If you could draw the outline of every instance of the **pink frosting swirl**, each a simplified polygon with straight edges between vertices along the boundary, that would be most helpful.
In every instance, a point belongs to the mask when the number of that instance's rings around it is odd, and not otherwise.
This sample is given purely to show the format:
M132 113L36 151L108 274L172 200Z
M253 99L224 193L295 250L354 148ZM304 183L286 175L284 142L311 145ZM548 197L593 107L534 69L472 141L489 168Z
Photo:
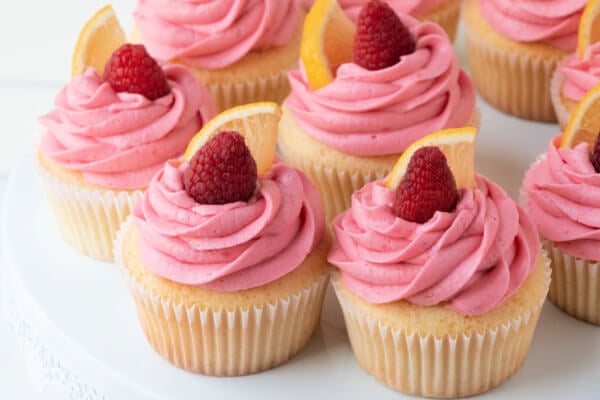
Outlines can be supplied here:
M481 11L486 20L491 24L496 31L513 40L521 42L544 42L565 51L572 51L576 48L579 19L588 0L479 0Z
M247 202L238 202L221 205L201 205L189 196L183 187L182 174L187 165L171 161L154 178L143 198L134 211L135 221L140 233L139 240L141 258L151 271L165 278L180 283L220 291L236 291L263 285L279 278L295 269L316 246L323 235L325 223L322 204L316 188L302 173L281 163L274 164L269 172L259 180L259 187L255 195Z
M452 0L385 0L397 14L408 14L418 18L437 7L445 1L454 1ZM355 22L358 20L358 16L362 7L371 0L338 0L338 2L350 18ZM315 0L301 0L308 8L313 5Z
M584 55L583 59L579 59L576 53L568 57L558 66L558 70L564 77L564 83L562 88L562 92L564 96L574 101L578 101L582 99L584 95L600 81L600 42L594 44L587 49Z
M157 0L138 0L134 16L144 43L152 55L158 59L171 61L176 59L196 68L215 69L226 67L239 60L252 50L257 50L287 45L294 33L300 18L300 9L296 0L190 0L174 5L171 1Z
M329 261L341 269L343 281L347 288L369 303L384 303L403 300L422 306L430 306L444 303L453 310L464 315L481 315L498 306L518 290L535 265L540 245L535 227L523 210L498 186L482 176L477 176L475 190L461 189L459 202L454 213L438 212L426 223L419 224L398 218L392 211L394 192L384 187L381 182L372 182L353 194L351 209L338 216L332 224L337 238L329 254Z
M317 140L344 153L360 156L369 156L401 153L414 141L436 130L466 125L475 110L475 90L469 77L460 69L451 44L443 29L433 23L420 23L408 16L400 15L403 22L408 26L416 41L416 52L402 57L396 65L373 72L351 62L339 66L335 80L314 92L309 86L303 69L291 71L289 77L292 91L285 103L292 113L296 121L306 132Z
M152 102L141 94L116 93L109 84L101 80L92 68L88 68L83 75L74 77L56 96L54 109L39 119L46 129L41 144L41 151L51 157L57 164L66 169L81 171L88 182L107 188L129 190L145 188L164 162L181 154L194 134L201 128L202 124L216 114L216 107L207 89L196 80L194 76L183 67L168 64L164 70L171 88L170 93Z
M530 213L542 236L551 241L566 254L588 260L600 260L600 173L596 172L591 162L587 144L583 143L572 149L559 147L561 135L556 135L548 147L546 158L535 163L525 176L523 187L527 196L527 202Z

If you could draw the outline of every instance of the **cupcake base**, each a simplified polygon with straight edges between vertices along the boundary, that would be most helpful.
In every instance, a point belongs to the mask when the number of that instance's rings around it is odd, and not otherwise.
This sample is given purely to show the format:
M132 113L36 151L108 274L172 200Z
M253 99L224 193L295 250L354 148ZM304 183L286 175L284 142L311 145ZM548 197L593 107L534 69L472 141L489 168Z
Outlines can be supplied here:
M332 273L332 282L342 308L351 345L357 359L362 368L388 387L415 396L442 398L466 397L485 392L503 383L515 373L524 361L547 293L550 279L549 260L542 253L534 270L518 292L488 314L476 317L464 317L442 306L420 307L403 301L389 304L371 305L350 292L343 284L339 272Z
M298 268L281 278L261 287L235 292L217 292L179 284L162 278L148 271L140 258L137 242L137 229L131 218L124 225L115 242L115 261L121 268L134 299L139 319L148 342L157 353L177 367L200 374L219 376L236 376L256 373L282 364L304 347L319 323L322 305L329 276L326 266L327 245L324 241Z
M276 71L256 78L252 80L226 81L220 81L221 71L211 71L211 72L196 70L191 71L197 78L206 85L216 103L219 112L244 104L262 101L271 101L280 104L289 94L290 88L287 76L290 70L296 67L296 63L292 63L280 71Z
M566 254L556 247L551 242L546 240L544 246L550 257L553 277L548 297L553 304L566 313L576 318L589 323L600 326L600 261L592 261L580 259Z
M459 19L460 16L461 0L446 0L440 4L437 8L418 18L423 21L429 21L438 24L444 29L451 41L454 41L456 37Z
M113 242L122 222L130 215L135 205L143 196L143 192L139 190L133 191L116 191L108 189L104 189L85 183L81 174L73 172L62 170L36 149L37 155L35 168L43 189L45 196L55 218L58 229L64 241L78 251L88 256L105 261L113 261Z
M569 53L542 43L526 43L516 42L502 36L494 30L481 13L478 0L465 0L462 12L466 29L467 47L472 77L479 93L489 104L502 111L526 119L549 122L555 122L556 118L550 97L550 82L553 73L559 63Z
M304 172L318 188L324 205L327 223L330 224L333 218L350 207L352 193L371 181L384 178L391 170L398 159L399 154L380 156L359 157L343 153L317 141L304 131L296 122L290 110L284 106L279 128L278 143L279 151L286 163ZM480 118L478 110L475 110L467 126L479 127Z

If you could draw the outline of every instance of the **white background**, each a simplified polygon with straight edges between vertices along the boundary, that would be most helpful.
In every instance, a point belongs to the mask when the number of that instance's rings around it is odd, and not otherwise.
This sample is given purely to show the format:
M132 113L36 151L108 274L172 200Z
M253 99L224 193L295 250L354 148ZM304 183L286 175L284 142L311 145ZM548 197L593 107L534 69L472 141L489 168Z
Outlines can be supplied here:
M59 88L68 81L70 74L71 56L79 31L87 19L108 2L95 0L17 0L0 0L0 127L0 195L4 194L7 175L39 129L37 117L50 109L53 97ZM16 350L16 341L7 331L5 321L0 318L0 399L15 400L49 399L34 392L26 374L24 364ZM132 19L131 14L136 1L112 0L112 4L124 27L129 27ZM0 284L2 279L2 267L0 263Z
M0 196L4 192L6 176L26 146L30 146L33 136L41 131L36 118L51 108L53 95L69 80L71 55L79 30L87 18L106 3L94 0L52 0L22 1L0 0L0 48L2 52L0 67L0 122L2 129L0 136ZM537 154L543 152L550 137L559 132L556 125L530 123L502 115L480 102L483 119L483 127L478 143L477 168L503 186L514 198L517 194L520 180L524 171ZM25 374L24 366L15 349L16 343L1 321L0 326L0 399L48 399L48 397L34 394ZM126 29L130 26L134 0L124 1L112 1L118 15ZM461 37L458 42L459 57L465 66L464 47ZM537 343L538 349L543 345L550 351L561 343ZM528 360L543 367L538 360ZM553 399L552 394L546 394L545 399ZM0 263L0 284L2 267Z
M0 58L0 122L2 126L2 133L0 137L0 173L6 173L14 163L20 152L16 150L30 141L34 133L40 131L36 118L48 110L51 105L52 98L59 88L67 82L70 76L71 56L79 31L87 19L109 1L89 0L45 0L27 1L0 0L0 46L2 50ZM112 4L124 27L130 27L135 0L114 0Z

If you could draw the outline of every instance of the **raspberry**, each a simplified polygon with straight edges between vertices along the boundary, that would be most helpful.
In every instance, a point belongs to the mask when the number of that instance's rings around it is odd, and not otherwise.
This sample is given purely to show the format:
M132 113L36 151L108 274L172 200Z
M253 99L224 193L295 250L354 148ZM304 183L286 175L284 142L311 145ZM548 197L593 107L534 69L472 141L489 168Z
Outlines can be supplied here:
M143 95L150 100L154 100L168 94L171 90L163 70L157 63L147 52L144 45L124 44L114 52L106 64L104 73L103 80L109 83L116 92L124 92L135 93Z
M447 163L445 155L436 147L431 146L421 148L416 151L409 162L406 173L395 192L395 200L393 206L393 211L397 216L410 221L421 223L428 221L436 211L453 211L458 199L458 192L454 177Z
M596 140L595 146L591 156L591 162L594 167L596 172L600 173L600 134L599 134Z
M357 24L357 29L353 47L353 62L369 70L377 70L389 67L397 63L401 56L413 53L415 49L415 42L410 32L388 4L378 0L372 0L361 9Z
M245 143L243 136L236 132L223 131L216 135L197 151L189 162L188 167L183 174L183 183L188 194L201 204L224 204L239 201L248 201L252 196L256 188L257 174L256 163Z

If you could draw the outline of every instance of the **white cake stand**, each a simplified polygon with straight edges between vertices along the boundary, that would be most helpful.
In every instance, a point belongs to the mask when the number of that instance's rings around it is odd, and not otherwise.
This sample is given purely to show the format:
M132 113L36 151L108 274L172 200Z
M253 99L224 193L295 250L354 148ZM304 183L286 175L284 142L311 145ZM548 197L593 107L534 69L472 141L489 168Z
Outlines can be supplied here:
M177 369L154 353L146 341L137 320L133 304L119 273L113 265L92 260L78 254L62 242L44 200L32 168L32 157L30 153L20 162L9 183L2 228L4 262L6 272L9 319L31 372L43 391L53 391L63 398L103 400L171 399L175 400L220 399L319 399L326 398L386 400L408 398L379 384L357 365L346 337L342 319L334 296L328 295L321 325L307 347L285 365L257 375L235 378L215 378L196 375ZM568 317L550 304L545 305L527 361L519 372L505 384L481 397L487 399L600 399L600 329ZM544 151L550 137L556 133L556 126L530 123L501 115L483 104L481 109L486 128L479 138L477 168L505 187L515 198L523 172L536 155Z

